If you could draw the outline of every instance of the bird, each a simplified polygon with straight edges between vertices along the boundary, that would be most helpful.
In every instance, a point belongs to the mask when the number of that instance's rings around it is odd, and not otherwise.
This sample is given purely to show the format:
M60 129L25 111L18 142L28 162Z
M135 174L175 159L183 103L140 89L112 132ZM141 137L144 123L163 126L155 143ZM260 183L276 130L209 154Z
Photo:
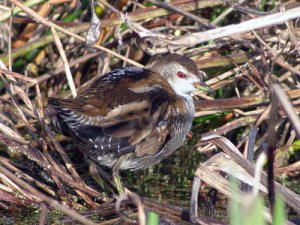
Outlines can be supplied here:
M98 164L113 169L113 178L119 192L123 190L119 174L119 170L131 170L144 169L158 163L170 155L184 143L186 136L191 128L195 111L192 93L200 89L212 93L212 89L203 82L203 72L199 70L195 62L187 56L172 53L167 55L155 57L146 68L136 67L127 67L113 70L98 78L74 98L65 99L61 98L48 98L48 104L55 112L55 116L51 117L55 128L70 138L89 159Z

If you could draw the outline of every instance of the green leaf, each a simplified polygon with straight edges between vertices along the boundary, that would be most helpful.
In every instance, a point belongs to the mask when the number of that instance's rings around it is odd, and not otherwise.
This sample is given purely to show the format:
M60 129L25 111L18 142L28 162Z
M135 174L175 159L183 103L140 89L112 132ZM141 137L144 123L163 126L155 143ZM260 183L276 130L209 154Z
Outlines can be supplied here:
M243 224L241 209L241 204L237 201L235 197L231 198L229 203L230 217L230 224L233 225L239 225ZM234 193L237 193L238 187L238 181L236 178L232 177L230 179L230 186L234 196Z
M146 224L149 225L159 225L159 215L157 213L150 211L148 211L147 214L147 220Z
M267 223L264 218L264 202L261 196L257 196L251 203L253 204L249 205L249 208L245 209L244 214L244 223L242 224L249 225L267 225Z
M285 203L284 205L283 197L281 195L277 195L275 201L273 217L273 225L280 225L285 224L286 218Z
M233 194L233 198L231 198L229 203L230 217L230 224L233 225L267 225L267 223L264 218L264 202L262 197L260 196L252 196L249 192L249 197L248 195L246 200L248 200L242 204L237 201L237 196L235 196L235 192L236 194L239 186L238 181L236 178L231 177L230 182L231 189Z

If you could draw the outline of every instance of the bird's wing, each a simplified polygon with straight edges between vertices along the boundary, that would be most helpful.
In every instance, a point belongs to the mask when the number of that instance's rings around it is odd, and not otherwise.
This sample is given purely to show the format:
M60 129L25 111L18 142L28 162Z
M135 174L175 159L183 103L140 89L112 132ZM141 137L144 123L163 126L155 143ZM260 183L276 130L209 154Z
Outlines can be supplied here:
M173 91L167 82L159 76L146 69L131 67L129 68L115 70L96 80L91 86L81 93L74 99L49 99L49 103L56 111L61 124L74 135L83 143L85 142L91 145L101 153L106 154L113 151L122 154L132 151L139 155L150 154L158 150L162 143L164 143L168 136L169 126L168 122L173 101L177 101Z

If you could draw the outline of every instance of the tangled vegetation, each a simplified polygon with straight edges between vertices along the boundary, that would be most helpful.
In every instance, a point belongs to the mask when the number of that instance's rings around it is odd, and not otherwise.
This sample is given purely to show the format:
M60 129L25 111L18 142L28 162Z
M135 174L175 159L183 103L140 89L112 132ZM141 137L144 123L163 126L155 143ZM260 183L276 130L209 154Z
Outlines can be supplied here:
M296 224L300 213L299 180L300 156L299 152L300 124L299 115L300 93L299 78L300 30L299 26L300 6L295 0L278 1L272 0L199 0L149 1L113 0L109 1L43 0L29 0L25 2L12 0L0 2L0 211L4 215L0 220L1 224L13 224L20 220L34 219L26 223L53 224L69 224L75 221L85 224L155 224L162 223L169 224L194 222L201 224L271 224ZM88 165L79 151L66 137L52 131L47 104L47 97L69 97L74 96L101 75L113 69L128 66L146 66L152 55L172 52L186 55L195 61L200 69L206 72L205 82L216 91L216 95L207 95L199 91L195 97L196 115L193 128L184 147L169 158L153 168L137 172L126 172L122 174L128 189L123 196L115 196L109 186L103 189L92 180L88 172ZM223 216L214 215L215 205L223 205Z

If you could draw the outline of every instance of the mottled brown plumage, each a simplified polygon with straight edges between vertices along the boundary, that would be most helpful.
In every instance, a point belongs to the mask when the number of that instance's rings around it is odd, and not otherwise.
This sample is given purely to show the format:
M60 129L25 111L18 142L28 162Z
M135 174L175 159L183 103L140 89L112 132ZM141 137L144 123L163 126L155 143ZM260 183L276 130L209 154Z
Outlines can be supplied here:
M74 99L61 99L49 98L49 104L57 113L54 125L66 135L70 136L91 159L102 165L113 167L119 157L126 154L128 157L120 164L120 169L141 169L157 163L169 155L182 145L186 135L191 126L194 114L194 105L189 93L197 89L193 86L197 83L205 84L201 81L201 74L194 62L187 57L175 54L171 54L165 57L157 59L151 63L148 69L133 67L115 70L99 78Z

